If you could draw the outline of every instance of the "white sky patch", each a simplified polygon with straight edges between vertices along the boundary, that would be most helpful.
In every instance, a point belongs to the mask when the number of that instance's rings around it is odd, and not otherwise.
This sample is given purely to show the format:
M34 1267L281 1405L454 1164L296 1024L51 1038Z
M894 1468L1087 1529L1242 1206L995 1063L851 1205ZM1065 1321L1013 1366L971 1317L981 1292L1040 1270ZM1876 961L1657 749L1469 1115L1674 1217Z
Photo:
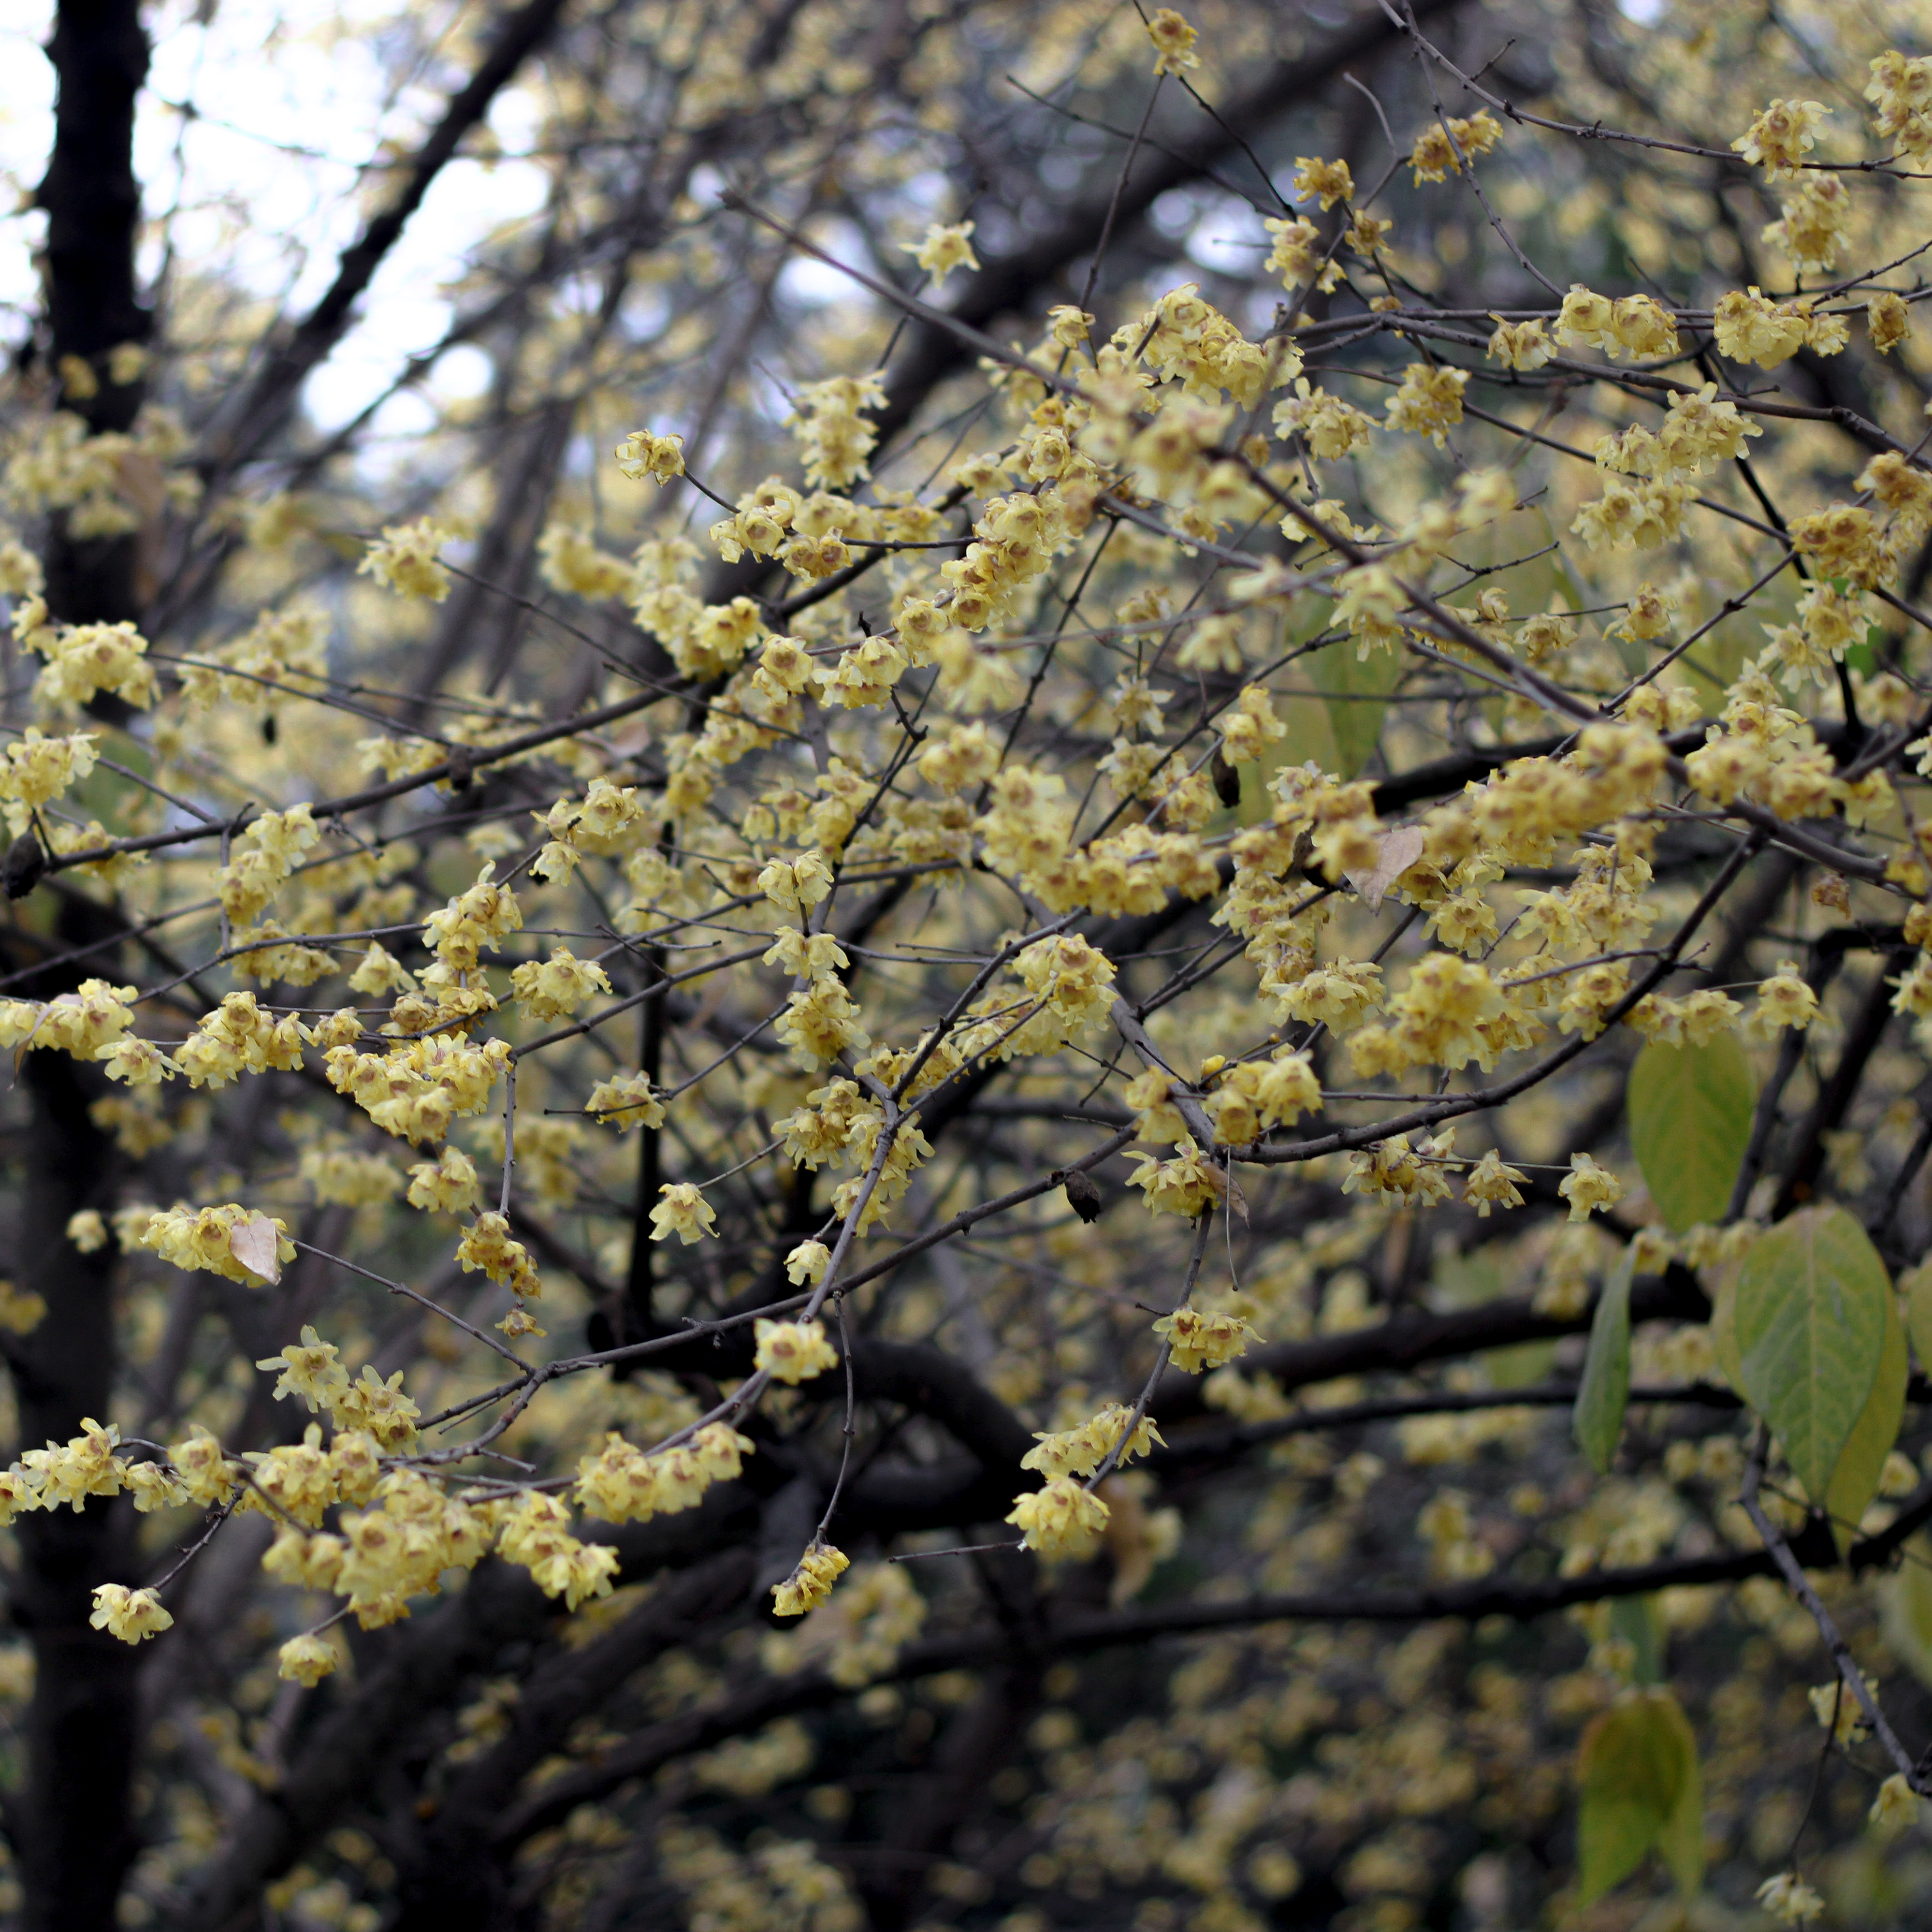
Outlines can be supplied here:
M385 191L385 174L366 165L409 149L441 113L456 67L440 60L394 91L381 54L381 29L394 17L393 0L225 0L205 27L179 3L152 8L152 65L136 120L136 164L150 228L141 254L143 273L152 277L162 260L163 218L178 261L224 275L243 290L297 314L310 306L333 279L338 257ZM460 160L446 167L375 278L353 329L306 386L304 401L324 430L344 422L382 392L409 356L434 345L453 314L444 292L486 234L542 206L548 180L536 163ZM53 15L50 0L14 0L0 32L9 78L0 101L0 194L17 209L41 178L52 139L55 77L44 51ZM44 239L45 217L32 211L0 218L0 329L10 344L20 341L38 300L33 252ZM489 125L506 152L528 147L537 133L534 104L514 91L499 98ZM451 395L478 393L490 373L482 352L465 349L443 357L431 380ZM392 434L415 425L420 405L394 404L378 423Z

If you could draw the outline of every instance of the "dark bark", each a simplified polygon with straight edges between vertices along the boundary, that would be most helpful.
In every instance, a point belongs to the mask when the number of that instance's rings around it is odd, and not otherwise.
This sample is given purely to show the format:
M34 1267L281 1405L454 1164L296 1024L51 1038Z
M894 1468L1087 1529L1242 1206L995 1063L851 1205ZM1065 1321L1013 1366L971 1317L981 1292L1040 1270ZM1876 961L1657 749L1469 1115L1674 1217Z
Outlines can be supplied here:
M131 158L135 102L148 71L148 44L136 0L62 0L48 50L58 80L54 147L37 199L49 217L46 255L46 341L59 383L59 407L80 416L92 433L127 431L134 422L145 393L142 383L114 383L107 362L111 349L146 341L150 320L137 295L134 264L140 200ZM72 622L116 622L135 617L137 539L126 536L70 540L59 518L44 559L50 608L56 617ZM70 380L70 356L86 363L92 381Z
M12 1615L34 1645L37 1678L28 1721L27 1784L20 1802L25 1926L32 1932L108 1932L134 1844L130 1798L138 1729L134 1651L90 1625L92 1589L105 1581L134 1582L131 1519L124 1505L94 1502L83 1511L32 1512L16 1524L21 1562L11 1592ZM92 434L128 428L142 399L140 383L114 383L106 352L146 338L148 320L137 298L134 263L140 200L131 158L135 102L147 71L148 48L136 0L62 0L49 52L58 81L54 146L38 198L47 214L46 333L65 407L81 416ZM87 1417L107 1417L117 1363L112 1245L85 1255L65 1236L72 1214L112 1206L113 1149L88 1112L101 1083L63 1054L31 1051L21 1073L31 1107L16 1278L46 1302L48 1314L10 1355L24 1447L69 1439ZM138 617L136 536L74 540L57 518L44 558L52 612L66 621L119 621ZM110 915L80 900L62 907L62 948L100 940ZM80 973L57 967L22 990L44 999L76 983ZM81 359L92 380L76 377L70 357Z
M391 1932L493 1932L510 1924L510 1871L493 1843L498 1819L526 1776L540 1761L562 1749L577 1721L604 1705L635 1672L742 1603L751 1579L754 1560L749 1549L726 1550L664 1585L615 1627L578 1648L566 1649L532 1674L523 1690L507 1733L452 1780L403 1867L398 1885L399 1910Z
M16 1522L21 1559L10 1597L12 1616L33 1644L37 1675L28 1722L28 1780L20 1805L27 1826L21 1846L28 1932L107 1932L133 1845L129 1799L137 1727L134 1650L90 1626L92 1588L105 1581L134 1582L127 1508L95 1500L84 1510L34 1511ZM16 1278L47 1302L46 1318L14 1348L11 1360L23 1447L70 1439L85 1417L107 1416L116 1362L112 1245L85 1255L65 1236L68 1218L83 1208L112 1206L111 1149L87 1114L92 1090L80 1068L62 1054L28 1053L22 1077L32 1097L34 1123L28 1146Z
M1166 1636L1289 1621L1420 1623L1450 1617L1473 1622L1495 1615L1526 1622L1582 1604L1652 1594L1664 1588L1729 1583L1776 1573L1773 1557L1759 1548L1527 1581L1501 1575L1434 1587L1252 1596L1216 1602L1198 1600L1100 1613L1083 1609L1048 1621L1031 1635L1037 1660L1150 1644ZM667 1764L789 1715L824 1707L853 1693L816 1669L759 1680L720 1701L645 1727L592 1762L560 1774L503 1810L496 1828L496 1842L506 1851L631 1781L648 1778ZM982 1625L959 1634L932 1638L906 1646L884 1681L904 1681L949 1671L1012 1664L1016 1646L1010 1627ZM1844 1561L1854 1576L1892 1564L1901 1546L1932 1514L1932 1483L1907 1500L1890 1529L1854 1543ZM1814 1517L1790 1545L1808 1568L1834 1569L1840 1562L1828 1528Z
M1029 1660L988 1672L980 1691L948 1725L929 1766L908 1776L861 1888L874 1932L900 1932L914 1918L932 1860L943 1854L980 1800L994 1772L1021 1744L1026 1720L1039 1703L1039 1672Z
M523 1571L492 1560L480 1567L454 1600L382 1633L358 1683L338 1693L304 1738L279 1786L256 1798L236 1824L171 1922L181 1932L241 1932L257 1922L261 1888L288 1870L315 1842L370 1798L382 1769L398 1759L426 1722L448 1706L465 1680L489 1671L506 1647L540 1641L561 1614L561 1604L543 1594ZM616 1534L626 1583L640 1581L662 1568L692 1565L741 1540L753 1498L742 1484L716 1489L699 1509Z
M1902 948L1886 956L1852 1020L1838 1063L1797 1133L1771 1218L1780 1220L1811 1197L1826 1157L1825 1135L1840 1126L1860 1089L1868 1065L1894 1015L1892 1003L1894 978L1910 966L1916 951Z

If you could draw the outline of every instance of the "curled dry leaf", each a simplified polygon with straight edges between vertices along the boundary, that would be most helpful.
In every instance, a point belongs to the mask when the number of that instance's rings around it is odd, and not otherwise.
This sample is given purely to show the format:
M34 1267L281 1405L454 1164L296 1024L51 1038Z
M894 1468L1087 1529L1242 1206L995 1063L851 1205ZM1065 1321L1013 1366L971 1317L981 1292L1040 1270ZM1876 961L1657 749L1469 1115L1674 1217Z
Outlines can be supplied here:
M236 1225L230 1234L230 1244L232 1254L249 1271L272 1284L279 1282L282 1268L278 1253L278 1230L274 1222L265 1215L254 1212Z
M1380 835L1380 858L1373 870L1349 871L1345 876L1371 911L1377 911L1393 883L1421 858L1426 842L1421 827L1402 825Z

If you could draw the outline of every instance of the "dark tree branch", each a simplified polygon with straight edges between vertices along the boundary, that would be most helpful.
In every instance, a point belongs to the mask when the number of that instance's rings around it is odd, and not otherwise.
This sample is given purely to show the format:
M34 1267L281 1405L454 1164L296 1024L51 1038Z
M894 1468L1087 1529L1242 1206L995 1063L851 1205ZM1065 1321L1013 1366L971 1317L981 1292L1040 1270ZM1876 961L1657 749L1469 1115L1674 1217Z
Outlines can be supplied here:
M469 1677L488 1670L506 1645L540 1639L562 1612L520 1570L490 1560L474 1572L460 1595L440 1610L394 1627L377 1642L379 1660L316 1722L279 1786L256 1799L232 1829L216 1858L203 1870L172 1922L182 1932L241 1932L254 1924L260 1892L368 1795L378 1771ZM701 1507L613 1537L625 1558L624 1582L640 1581L658 1569L697 1563L742 1537L754 1499L744 1484L717 1488Z
M1078 1614L1047 1621L1034 1635L1041 1657L1082 1655L1181 1636L1282 1621L1418 1623L1451 1618L1473 1622L1496 1615L1525 1622L1579 1605L1685 1586L1724 1584L1776 1573L1773 1556L1763 1549L1660 1561L1532 1582L1494 1576L1466 1583L1383 1591L1266 1594L1098 1614ZM632 1780L648 1777L664 1765L777 1720L855 1694L814 1669L754 1684L721 1703L651 1726L586 1765L557 1776L503 1813L496 1831L499 1846L508 1849ZM1013 1639L1003 1627L984 1627L906 1646L884 1680L899 1681L1010 1660ZM1902 1540L1932 1514L1932 1483L1909 1500L1890 1530L1852 1544L1847 1561L1854 1573L1889 1563ZM1814 1518L1788 1546L1808 1569L1831 1569L1839 1561L1828 1528Z
M493 1852L494 1823L521 1780L538 1762L562 1747L573 1724L606 1702L638 1669L743 1603L755 1563L749 1549L724 1549L663 1585L615 1627L581 1647L563 1649L532 1674L521 1690L508 1732L453 1779L401 1872L393 1932L469 1932L503 1923L508 1901L510 1874Z

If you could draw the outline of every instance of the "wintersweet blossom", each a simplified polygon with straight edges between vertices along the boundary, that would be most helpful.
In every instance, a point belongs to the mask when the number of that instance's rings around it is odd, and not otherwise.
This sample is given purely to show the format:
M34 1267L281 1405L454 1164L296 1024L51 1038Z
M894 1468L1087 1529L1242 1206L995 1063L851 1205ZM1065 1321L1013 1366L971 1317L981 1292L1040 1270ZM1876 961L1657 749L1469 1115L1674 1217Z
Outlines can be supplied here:
M94 1629L103 1629L122 1642L135 1645L172 1627L174 1620L152 1589L130 1589L121 1585L110 1583L95 1587L93 1594L94 1608L88 1621Z
M650 1210L652 1240L664 1240L674 1232L687 1246L716 1233L716 1214L697 1185L688 1182L665 1183L660 1188L660 1198Z
M1110 1519L1109 1506L1069 1475L1048 1479L1040 1489L1018 1497L1005 1521L1021 1530L1024 1546L1048 1556L1076 1556L1084 1554Z
M1570 1203L1569 1220L1573 1223L1586 1221L1592 1212L1612 1206L1623 1197L1624 1190L1622 1181L1586 1152L1576 1152L1570 1156L1570 1173L1559 1185L1558 1191Z
M1147 31L1156 50L1156 74L1177 74L1198 65L1198 56L1194 50L1197 31L1174 9L1165 8L1157 10L1147 23Z
M849 1559L833 1546L816 1543L803 1554L791 1576L772 1587L773 1614L782 1618L801 1616L828 1600L837 1578L849 1567Z
M1173 1365L1190 1375L1220 1367L1245 1354L1250 1343L1262 1341L1243 1316L1184 1307L1154 1323L1154 1332L1166 1338Z
M770 1372L776 1380L794 1386L839 1365L839 1357L826 1339L822 1325L815 1320L807 1322L782 1321L760 1318L754 1324L755 1344L754 1367Z

